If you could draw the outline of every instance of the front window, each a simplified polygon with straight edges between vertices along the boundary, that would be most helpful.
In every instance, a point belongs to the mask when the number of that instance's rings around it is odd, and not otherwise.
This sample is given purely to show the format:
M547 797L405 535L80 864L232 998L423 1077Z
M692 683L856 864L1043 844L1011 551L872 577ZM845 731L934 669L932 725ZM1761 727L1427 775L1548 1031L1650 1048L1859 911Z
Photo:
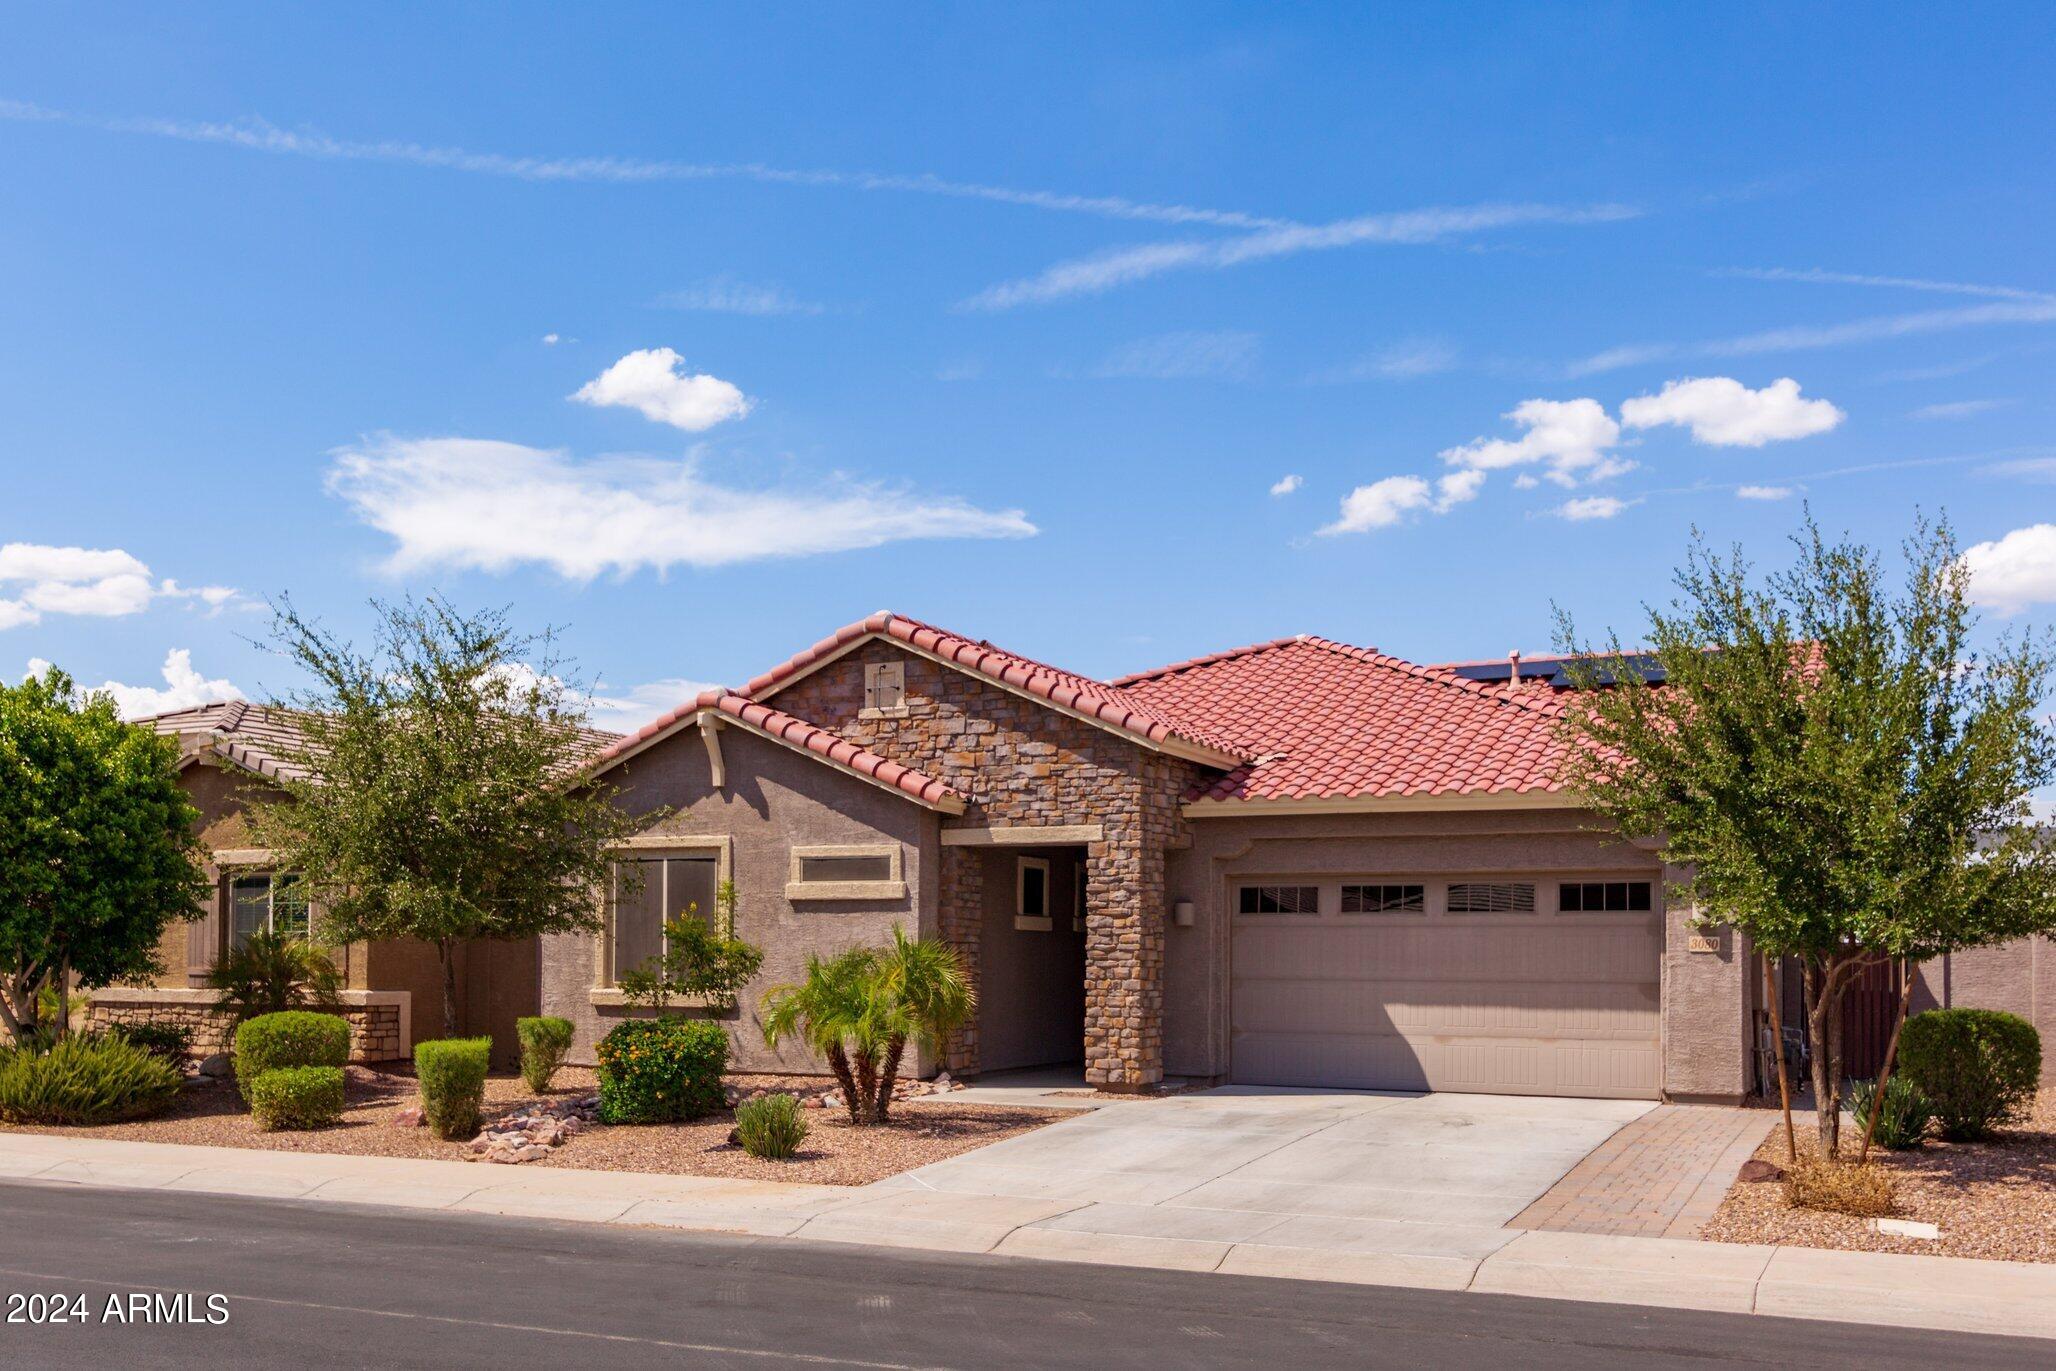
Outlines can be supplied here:
M615 861L610 902L613 937L613 978L666 951L665 922L691 915L711 924L716 918L717 860L712 856L651 855Z
M309 909L298 882L288 876L270 873L256 873L236 876L230 882L230 938L232 947L241 948L258 932L269 932L304 939L309 936Z

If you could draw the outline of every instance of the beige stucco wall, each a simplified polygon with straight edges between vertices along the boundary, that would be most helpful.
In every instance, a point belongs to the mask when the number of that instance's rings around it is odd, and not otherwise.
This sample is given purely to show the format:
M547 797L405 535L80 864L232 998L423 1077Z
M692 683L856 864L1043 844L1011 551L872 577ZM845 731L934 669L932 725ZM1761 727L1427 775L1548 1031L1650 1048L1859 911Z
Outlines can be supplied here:
M937 816L901 796L733 725L725 726L720 735L727 786L714 789L708 753L697 730L684 730L630 758L602 778L617 788L619 802L632 814L657 814L642 833L648 839L667 835L723 837L730 839L737 894L735 933L765 950L764 968L725 1021L731 1032L734 1070L817 1073L826 1067L802 1047L788 1043L773 1051L763 1043L759 1005L765 989L802 978L809 953L831 954L855 945L884 943L895 924L920 937L936 936ZM895 843L901 845L907 895L895 900L789 901L785 892L794 845ZM540 951L542 1012L571 1019L577 1028L572 1061L590 1064L594 1043L625 1015L639 1011L593 1002L601 946L593 934L544 937Z
M2043 1083L2056 1085L2056 940L2038 936L1997 946L1956 953L1924 964L1912 1010L1939 1007L1973 1007L2013 1012L2033 1022L2043 1038Z
M1167 899L1193 901L1194 923L1169 928L1166 964L1165 1067L1167 1074L1218 1078L1229 1071L1230 888L1235 879L1266 874L1437 876L1453 874L1616 875L1663 881L1666 873L1653 853L1599 829L1592 816L1570 808L1196 818L1190 847L1170 853ZM1662 979L1665 1090L1683 1098L1737 1098L1746 1090L1747 1000L1742 960L1729 936L1715 953L1687 952L1686 910L1669 908Z

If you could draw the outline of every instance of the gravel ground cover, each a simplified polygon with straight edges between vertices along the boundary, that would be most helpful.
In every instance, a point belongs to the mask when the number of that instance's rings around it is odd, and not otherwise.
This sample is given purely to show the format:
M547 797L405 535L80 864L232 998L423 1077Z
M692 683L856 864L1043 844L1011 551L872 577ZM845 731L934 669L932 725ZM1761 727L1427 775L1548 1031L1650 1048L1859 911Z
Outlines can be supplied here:
M1935 1223L1941 1230L1940 1240L1911 1239L1876 1232L1870 1220L1790 1208L1780 1182L1737 1182L1699 1236L1704 1240L2056 1263L2056 1090L2043 1090L2031 1120L1988 1143L1956 1144L1932 1140L1909 1152L1873 1151L1872 1156L1891 1172L1897 1189L1898 1218ZM1787 1159L1782 1123L1759 1148L1755 1157L1782 1167ZM1802 1156L1812 1155L1813 1115L1794 1112Z
M841 1110L807 1109L811 1131L796 1158L784 1162L756 1159L727 1141L734 1118L725 1110L693 1123L656 1126L594 1126L528 1166L683 1174L838 1185L862 1185L1068 1117L1068 1111L954 1104L933 1098L911 1108L896 1104L892 1123L877 1127L853 1129ZM157 1119L88 1129L0 1125L0 1130L254 1149L463 1160L467 1143L438 1141L426 1128L394 1126L395 1117L418 1101L412 1068L387 1071L354 1066L347 1070L345 1114L340 1125L315 1131L268 1133L256 1129L231 1082L190 1081L173 1110ZM548 1096L535 1097L516 1074L494 1075L487 1083L485 1117L489 1120L541 1099L561 1099L593 1093L598 1085L590 1069L564 1068ZM742 1093L820 1086L776 1077L731 1076L728 1084Z

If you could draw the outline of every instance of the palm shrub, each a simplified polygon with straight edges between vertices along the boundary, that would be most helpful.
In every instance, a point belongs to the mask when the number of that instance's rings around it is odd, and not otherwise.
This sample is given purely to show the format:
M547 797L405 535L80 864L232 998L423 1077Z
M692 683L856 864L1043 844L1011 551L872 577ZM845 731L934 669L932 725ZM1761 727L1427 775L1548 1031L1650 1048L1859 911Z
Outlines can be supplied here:
M549 1089L554 1076L564 1063L574 1036L574 1027L570 1020L559 1017L519 1017L516 1022L517 1035L521 1049L521 1069L525 1084L533 1094L542 1094Z
M317 1066L343 1068L349 1060L349 1022L339 1015L296 1010L260 1015L241 1023L234 1036L234 1068L238 1087L246 1102L252 1101L251 1086L264 1072L281 1067Z
M626 1020L616 1025L596 1047L601 1119L610 1124L663 1123L700 1118L720 1108L725 1100L722 1081L729 1049L728 1035L717 1023L674 1016Z
M344 1105L344 1071L339 1067L315 1066L271 1068L257 1076L250 1087L250 1102L253 1119L264 1131L303 1130L332 1125L340 1120Z
M476 1133L480 1127L483 1096L490 1063L491 1037L433 1040L417 1044L414 1055L425 1121L437 1137L447 1140L458 1140Z
M1942 1136L1954 1142L1987 1138L2000 1125L2019 1120L2036 1096L2041 1066L2041 1040L2032 1022L2007 1012L1965 1008L1930 1010L1906 1020L1899 1048L1901 1068L1912 1084L1931 1100Z
M895 1085L907 1045L917 1042L939 1051L944 1040L974 1014L977 1000L954 949L943 942L911 939L896 925L886 948L855 948L827 960L810 956L804 981L773 988L764 998L763 1032L770 1046L795 1036L826 1059L840 1086L851 1123L858 1126L887 1121Z
M69 1035L43 1051L25 1050L10 1051L0 1058L0 1122L46 1125L99 1125L147 1117L168 1108L182 1087L179 1069L117 1034L91 1035Z
M1903 1072L1888 1078L1877 1112L1873 1141L1886 1149L1903 1150L1919 1147L1934 1120L1934 1106ZM1874 1079L1851 1081L1845 1097L1845 1108L1858 1121L1868 1120L1877 1092L1877 1083Z
M810 1129L795 1095L781 1093L762 1096L742 1103L735 1110L735 1141L750 1155L765 1159L789 1159L795 1155Z
M219 995L214 1007L237 1026L256 1016L297 1009L335 1010L341 1006L342 976L326 952L293 933L263 929L249 936L243 944L224 953L210 970L205 984Z

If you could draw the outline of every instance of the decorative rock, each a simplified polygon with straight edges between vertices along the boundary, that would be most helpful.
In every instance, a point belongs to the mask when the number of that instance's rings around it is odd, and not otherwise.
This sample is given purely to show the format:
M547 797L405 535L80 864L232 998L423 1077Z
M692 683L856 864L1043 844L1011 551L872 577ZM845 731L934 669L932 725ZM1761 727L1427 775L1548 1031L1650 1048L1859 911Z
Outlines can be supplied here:
M220 1079L231 1077L233 1073L233 1062L231 1057L224 1053L216 1053L206 1057L199 1062L197 1069L198 1074L204 1077Z
M392 1121L392 1126L398 1128L425 1126L425 1111L419 1107L410 1107L400 1111Z
M1771 1162L1759 1159L1750 1159L1742 1164L1738 1173L1738 1180L1742 1182L1766 1182L1783 1180L1785 1174L1784 1169Z
M1938 1225L1927 1222L1888 1218L1880 1218L1873 1221L1877 1231L1882 1234L1925 1240L1938 1240L1941 1235Z

